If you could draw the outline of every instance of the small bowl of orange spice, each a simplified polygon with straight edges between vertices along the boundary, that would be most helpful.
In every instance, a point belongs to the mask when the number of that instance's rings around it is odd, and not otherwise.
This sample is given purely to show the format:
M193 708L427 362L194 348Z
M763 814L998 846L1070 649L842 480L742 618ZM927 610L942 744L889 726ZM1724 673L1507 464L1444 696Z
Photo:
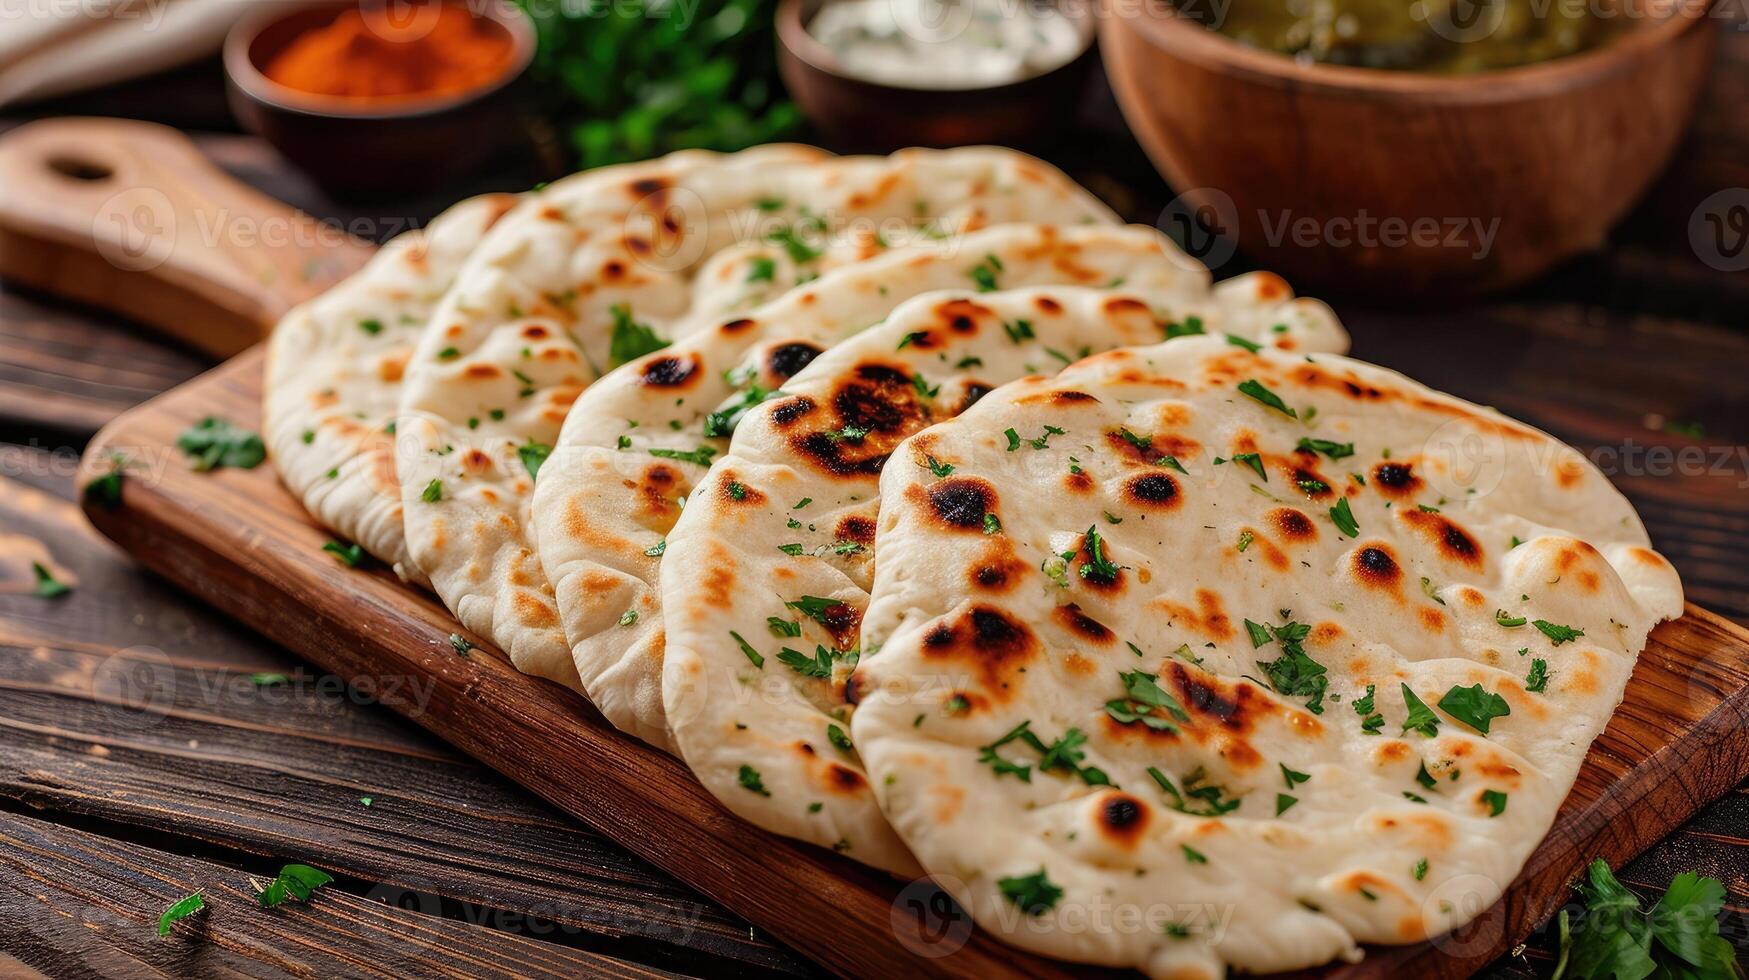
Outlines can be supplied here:
M509 0L339 0L290 10L277 4L238 24L226 41L225 60L231 106L238 119L331 191L353 194L424 191L463 177L480 166L516 132L513 87L535 57L537 34L528 16Z

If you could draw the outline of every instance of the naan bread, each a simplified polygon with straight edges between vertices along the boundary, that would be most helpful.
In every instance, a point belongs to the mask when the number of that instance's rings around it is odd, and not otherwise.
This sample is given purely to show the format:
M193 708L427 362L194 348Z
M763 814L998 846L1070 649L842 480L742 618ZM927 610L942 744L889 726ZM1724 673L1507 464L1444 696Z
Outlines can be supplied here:
M1209 273L1152 228L1097 225L1066 229L1029 224L1000 226L945 241L898 248L835 271L760 308L735 315L603 377L577 400L537 484L533 508L539 556L555 591L560 616L586 694L612 723L656 745L672 749L662 710L663 627L657 580L664 538L710 458L725 449L733 426L747 409L772 394L825 348L883 319L902 301L928 291L968 287L984 269L1005 287L1053 283L1101 286L1117 283L1154 295L1191 299L1207 295Z
M880 559L864 643L851 731L888 818L928 871L999 938L1047 955L1183 978L1288 970L1359 956L1358 943L1411 943L1460 925L1493 904L1547 830L1589 747L1617 704L1650 628L1682 611L1682 587L1628 503L1583 456L1538 431L1380 368L1339 357L1253 353L1205 338L1102 355L1052 379L1020 381L900 446L883 477ZM1063 429L1046 448L1006 451L1005 430L1032 435L1047 424Z
M402 235L384 247L361 271L323 295L291 311L275 329L269 341L264 402L264 436L283 482L317 520L418 583L424 579L407 562L399 485L395 477L392 426L397 413L403 370L421 330L466 259L493 224L516 203L513 195L487 195L459 204L421 230Z
M1003 150L908 151L882 158L837 158L803 147L770 146L729 155L689 150L647 163L587 172L529 196L475 251L434 316L409 365L401 406L397 460L410 553L446 604L466 626L496 643L520 670L582 688L561 628L553 592L534 550L529 513L534 479L576 397L604 371L696 330L727 311L750 307L825 270L870 256L927 226L928 234L952 236L990 224L1027 218L1067 224L1113 221L1110 212L1057 171L1028 157Z
M1158 341L1168 330L1207 329L1308 350L1343 349L1347 338L1325 306L1291 299L1280 278L1259 274L1195 299L1073 287L1043 287L992 293L936 292L902 304L884 323L831 348L783 386L783 396L753 409L739 425L727 455L702 479L668 538L661 579L667 643L663 698L670 726L683 758L708 789L735 812L764 828L826 846L896 873L915 874L916 864L882 817L851 741L844 682L857 660L858 626L874 574L879 475L895 445L931 422L961 412L993 387L1022 376L1054 371L1090 352ZM1016 446L1058 445L1064 436L1032 424L1008 437Z

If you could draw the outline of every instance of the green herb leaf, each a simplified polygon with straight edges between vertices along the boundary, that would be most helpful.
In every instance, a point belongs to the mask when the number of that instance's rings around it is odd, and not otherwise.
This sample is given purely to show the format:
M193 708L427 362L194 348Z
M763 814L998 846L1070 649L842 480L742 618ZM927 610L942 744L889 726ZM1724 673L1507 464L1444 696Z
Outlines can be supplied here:
M1105 555L1103 543L1096 526L1090 525L1084 535L1083 549L1088 559L1079 568L1079 573L1083 579L1101 585L1109 585L1116 582L1120 571L1120 567L1108 561Z
M1508 794L1491 789L1482 791L1480 798L1489 808L1491 817L1497 817L1505 811L1508 803Z
M1240 392L1252 398L1265 406L1297 420L1299 415L1286 405L1278 395L1254 379L1249 379L1236 386Z
M444 489L442 481L438 479L432 479L421 493L421 499L428 503L434 503L443 499L443 493Z
M692 463L696 465L708 467L717 450L709 446L702 446L692 451L684 451L661 448L653 448L646 451L652 457L676 460Z
M1279 817L1298 802L1296 797L1283 793L1278 793L1276 797L1276 803L1275 816Z
M1550 639L1553 645L1557 647L1585 635L1584 630L1562 625L1557 625L1541 619L1533 620L1532 625Z
M1438 702L1439 707L1453 717L1486 735L1494 718L1509 716L1511 707L1502 696L1487 691L1479 682L1468 688L1453 685Z
M516 455L523 460L523 467L528 473L528 478L532 479L539 478L541 465L546 465L547 457L553 456L553 447L543 443L536 443L531 438L516 448Z
M1337 460L1355 455L1355 443L1339 443L1329 440L1301 437L1297 444L1297 450L1321 453L1331 460Z
M1524 626L1527 622L1526 618L1521 616L1515 617L1511 617L1503 610L1497 610L1495 614L1495 620L1498 625L1505 628L1515 628Z
M629 308L623 304L615 304L609 311L614 320L610 341L609 357L616 367L669 346L670 341L660 336L649 326L635 321Z
M1262 349L1262 345L1241 337L1230 333L1226 335L1226 340L1230 345L1240 347L1252 353L1257 353Z
M318 889L333 882L333 878L321 870L302 864L284 865L275 880L257 895L258 903L264 908L274 908L288 901L307 902Z
M1027 915L1037 917L1051 910L1062 897L1063 891L1048 879L1045 869L1041 867L1039 871L1031 875L999 878L997 884L1002 896Z
M45 565L34 561L32 565L35 582L32 594L40 598L58 598L66 595L73 591L71 587L57 580Z
M1401 688L1408 711L1402 732L1414 731L1430 738L1437 736L1439 723L1438 717L1415 693L1406 683L1402 683Z
M743 638L738 632L730 631L729 634L737 644L740 650L755 667L763 669L764 657Z
M173 924L203 911L207 908L201 893L197 892L187 896L168 907L159 919L157 932L160 937L167 936L171 933Z
M250 469L261 464L266 459L266 451L260 435L236 427L226 420L210 416L183 432L177 439L177 446L191 458L193 470L205 472L224 467Z
M361 546L357 544L347 544L334 540L330 540L324 544L323 551L334 555L338 561L348 567L356 568L364 561L365 554Z
M1339 530L1348 537L1354 538L1358 537L1359 531L1358 525L1351 512L1347 498L1341 498L1335 506L1329 509L1329 515Z
M1532 660L1532 665L1526 681L1526 691L1533 693L1544 693L1550 674L1546 660L1537 658Z
M771 794L765 787L762 781L762 777L759 771L748 765L742 763L738 770L737 776L739 784L745 789L758 795L769 798Z

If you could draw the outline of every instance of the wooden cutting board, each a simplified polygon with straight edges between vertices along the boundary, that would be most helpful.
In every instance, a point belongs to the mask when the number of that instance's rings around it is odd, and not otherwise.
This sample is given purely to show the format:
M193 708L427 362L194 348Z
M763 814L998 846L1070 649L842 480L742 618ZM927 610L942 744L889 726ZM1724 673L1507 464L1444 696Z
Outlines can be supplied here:
M329 537L278 484L271 467L197 474L175 448L177 434L209 415L258 430L263 356L259 347L117 419L96 438L83 461L81 484L109 472L117 455L129 460L120 507L86 506L92 522L148 567L358 687L842 975L1083 976L1090 971L1024 954L980 932L930 884L895 882L838 856L751 828L717 804L677 761L613 730L579 696L517 673L502 655L459 629L443 607L379 567L347 570L320 549ZM104 302L217 351L234 350L333 277L238 273L242 270L352 270L370 253L367 245L329 237L230 250L220 236L216 255L178 240L168 252L151 237L124 239L135 254L170 257L156 264L113 261L115 241L77 230L91 215L112 213L88 186L92 156L56 158L71 146L110 146L124 180L110 194L173 187L176 228L210 228L215 213L246 224L285 218L289 211L211 170L172 130L92 120L62 120L25 127L0 142L0 272ZM1667 834L1749 774L1749 633L1692 605L1682 619L1659 627L1639 662L1622 706L1593 748L1551 832L1502 900L1459 933L1415 946L1373 949L1364 962L1319 971L1330 977L1464 977L1511 947L1567 900L1570 879L1595 856L1618 865ZM7 192L8 172L39 177L38 197ZM54 243L49 258L18 251L33 240ZM66 270L83 270L98 279L68 289ZM464 654L451 639L460 636L476 646Z

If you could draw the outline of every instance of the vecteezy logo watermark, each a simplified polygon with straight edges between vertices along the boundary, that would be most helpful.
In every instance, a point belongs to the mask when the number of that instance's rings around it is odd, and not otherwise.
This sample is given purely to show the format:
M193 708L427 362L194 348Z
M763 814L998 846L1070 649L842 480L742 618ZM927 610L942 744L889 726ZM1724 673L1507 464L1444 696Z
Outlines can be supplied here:
M943 888L930 878L922 878L912 882L899 892L890 909L890 925L895 936L906 949L919 956L934 959L953 954L965 945L973 931L973 919Z
M1500 218L1422 216L1414 218L1373 215L1361 208L1355 215L1320 218L1296 215L1287 209L1273 217L1261 210L1258 215L1266 242L1272 249L1287 243L1300 248L1333 247L1338 249L1356 247L1367 249L1467 249L1472 259L1481 260L1490 253L1501 222Z
M1173 240L1187 253L1215 271L1223 267L1235 254L1239 232L1238 211L1232 198L1220 189L1204 187L1186 191L1169 203L1156 221L1156 227Z
M1749 188L1736 187L1719 190L1700 202L1690 217L1688 228L1690 245L1697 257L1711 268L1724 272L1738 272L1749 268Z

